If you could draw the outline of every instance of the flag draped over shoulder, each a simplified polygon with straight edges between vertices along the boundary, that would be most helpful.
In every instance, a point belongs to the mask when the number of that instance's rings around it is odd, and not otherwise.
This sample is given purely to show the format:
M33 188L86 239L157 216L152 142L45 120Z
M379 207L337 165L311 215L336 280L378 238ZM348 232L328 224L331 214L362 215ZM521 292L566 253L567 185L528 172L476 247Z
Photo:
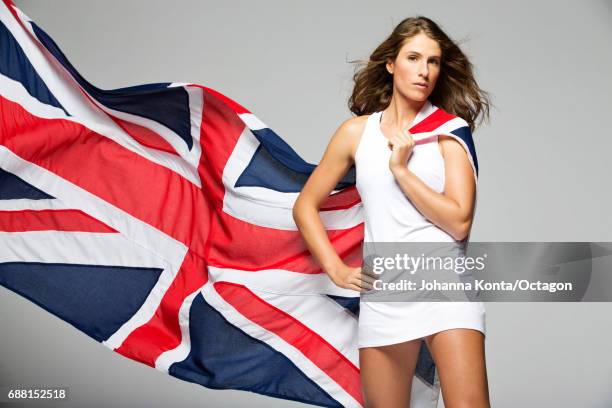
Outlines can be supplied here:
M239 389L315 405L357 407L363 405L359 377L357 339L358 293L335 286L310 255L292 218L293 203L315 166L304 161L292 148L248 110L218 92L196 84L160 83L113 90L100 90L82 78L51 39L8 0L3 0L0 9L0 284L34 302L116 352L184 380L219 389ZM364 217L352 169L336 187L319 211L332 245L348 265L361 266ZM420 123L421 142L426 142L428 134L446 133L458 139L468 151L476 175L477 163L471 136L465 122L439 110ZM422 347L413 388L413 407L436 407L439 393L437 372L426 346Z

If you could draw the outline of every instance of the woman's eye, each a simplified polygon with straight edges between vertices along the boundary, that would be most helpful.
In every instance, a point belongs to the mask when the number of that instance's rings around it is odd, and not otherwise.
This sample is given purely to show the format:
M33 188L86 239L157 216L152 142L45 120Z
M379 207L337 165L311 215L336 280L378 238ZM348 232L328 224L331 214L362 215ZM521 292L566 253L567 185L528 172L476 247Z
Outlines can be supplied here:
M431 60L430 62L434 64L435 65L439 65L439 61L437 60Z
M412 55L408 57L408 60L412 61L416 61L417 59L417 57L413 55Z

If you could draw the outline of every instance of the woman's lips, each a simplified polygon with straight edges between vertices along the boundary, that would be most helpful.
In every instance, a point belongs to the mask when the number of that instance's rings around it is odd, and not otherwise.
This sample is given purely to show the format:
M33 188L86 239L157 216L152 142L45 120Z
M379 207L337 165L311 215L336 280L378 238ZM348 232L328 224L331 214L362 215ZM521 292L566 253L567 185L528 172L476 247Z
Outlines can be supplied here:
M415 86L420 89L427 89L428 85L423 83L414 83Z

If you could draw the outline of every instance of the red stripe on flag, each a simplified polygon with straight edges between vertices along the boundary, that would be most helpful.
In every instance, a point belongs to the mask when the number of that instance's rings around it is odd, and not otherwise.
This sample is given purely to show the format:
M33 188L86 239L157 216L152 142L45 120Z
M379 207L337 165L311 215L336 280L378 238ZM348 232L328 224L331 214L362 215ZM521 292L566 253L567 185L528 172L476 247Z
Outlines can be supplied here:
M356 400L363 405L361 393L359 369L320 335L307 327L295 318L261 299L247 288L241 285L225 282L215 282L214 286L215 290L242 315L266 330L275 334L297 349Z
M354 206L361 202L361 198L355 186L345 188L345 189L337 193L331 195L324 201L320 207L320 211L329 211L336 210L347 209Z
M105 224L86 214L79 210L30 210L8 211L0 211L0 231L7 232L42 231L53 230L57 231L90 232L112 233L117 232Z
M14 8L15 7L12 1L10 0L3 0L4 5L8 8L11 13L19 23L23 26L23 25L17 14L17 13Z
M213 266L238 269L248 271L271 269L278 269L306 273L320 273L322 270L310 253L305 244L299 231L281 230L259 226L239 220L223 212L215 214L212 231L215 240L210 243L210 251L208 257L209 265ZM326 230L328 236L333 246L339 255L349 266L360 266L362 262L362 244L364 233L362 223L354 227L341 230Z
M208 277L204 260L196 254L190 251L186 255L185 259L177 275L168 289L163 296L160 305L151 319L145 324L134 330L115 351L127 357L154 367L156 359L164 352L176 348L181 342L182 337L179 324L179 310L186 297L207 283Z
M436 110L422 121L418 123L414 126L409 129L409 133L422 133L432 131L447 122L457 117L456 116L448 113L443 110L439 108Z
M212 96L207 88L201 87L206 90L204 94L204 108L201 127L200 138L203 153L198 172L202 181L203 189L209 193L215 205L220 210L223 206L223 201L225 190L223 183L223 171L244 129L245 125L236 114L227 104L229 100L218 93Z
M127 149L110 139L94 132L80 124L61 119L43 119L32 115L15 103L0 96L0 121L4 126L0 135L0 143L22 158L50 171L173 237L199 253L204 254L205 240L209 232L210 205L201 189L178 174Z
M202 88L205 92L221 101L226 105L234 112L237 114L252 113L244 107L238 103L217 91L211 88L206 87L197 85L189 85L192 86L196 86Z

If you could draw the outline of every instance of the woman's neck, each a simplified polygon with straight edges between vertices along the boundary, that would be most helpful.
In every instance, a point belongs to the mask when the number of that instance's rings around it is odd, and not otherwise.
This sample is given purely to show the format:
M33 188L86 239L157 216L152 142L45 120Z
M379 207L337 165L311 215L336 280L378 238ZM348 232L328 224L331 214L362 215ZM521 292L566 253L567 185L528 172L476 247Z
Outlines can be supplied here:
M410 127L419 112L427 101L415 101L400 97L396 97L395 93L388 107L383 112L383 122L388 126L399 129L406 129Z

